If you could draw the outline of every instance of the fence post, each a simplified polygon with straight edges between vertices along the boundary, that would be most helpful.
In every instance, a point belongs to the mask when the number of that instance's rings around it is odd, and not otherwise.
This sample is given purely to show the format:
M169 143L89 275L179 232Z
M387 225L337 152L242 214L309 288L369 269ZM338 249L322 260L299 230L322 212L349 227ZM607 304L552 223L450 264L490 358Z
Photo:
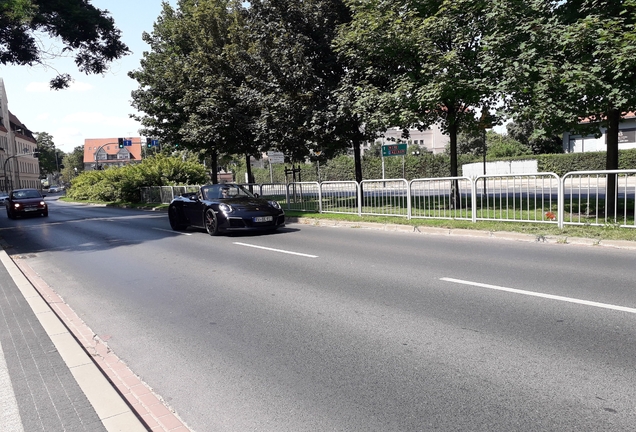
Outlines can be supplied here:
M356 195L358 196L358 201L357 199L358 205L358 216L362 218L362 202L364 198L362 195L363 195L362 182L358 183L357 181L356 183L356 187L357 191Z
M471 215L472 223L476 223L477 219L477 204L476 206L477 198L477 185L478 177L471 178ZM484 176L484 190L486 190L485 187L486 179Z
M557 208L558 228L563 230L564 224L564 198L565 178L567 177L567 173L564 177L560 178L559 177L558 199L557 204Z
M411 187L413 180L407 182L407 220L411 220L412 215L411 200Z

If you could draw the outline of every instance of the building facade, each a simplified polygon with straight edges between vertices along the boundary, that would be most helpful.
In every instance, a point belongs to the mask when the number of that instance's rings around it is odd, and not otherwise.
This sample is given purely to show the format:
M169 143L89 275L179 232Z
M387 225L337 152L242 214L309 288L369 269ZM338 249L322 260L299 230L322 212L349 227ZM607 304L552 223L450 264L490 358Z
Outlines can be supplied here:
M84 155L83 162L85 171L89 171L97 169L104 169L110 167L121 167L128 164L140 162L143 157L142 137L126 138L131 141L131 145L119 148L118 138L110 138L86 139L84 145Z
M14 115L8 110L8 101L3 81L0 77L0 191L7 191L20 188L32 188L41 189L39 165L39 160L31 154L37 150L37 144L32 132Z
M574 135L568 133L564 133L563 140L564 153L607 151L606 129L601 127L601 137ZM619 125L619 150L636 148L636 114L631 112L623 117L622 121Z
M402 138L402 129L397 127L390 128L372 142L365 143L361 149L362 153L369 149L373 142L379 142L383 144L390 144L398 142L403 143L407 143L410 145L418 145L424 151L435 154L443 153L450 141L449 136L442 133L438 125L433 125L425 130L421 131L417 129L409 129L409 138Z

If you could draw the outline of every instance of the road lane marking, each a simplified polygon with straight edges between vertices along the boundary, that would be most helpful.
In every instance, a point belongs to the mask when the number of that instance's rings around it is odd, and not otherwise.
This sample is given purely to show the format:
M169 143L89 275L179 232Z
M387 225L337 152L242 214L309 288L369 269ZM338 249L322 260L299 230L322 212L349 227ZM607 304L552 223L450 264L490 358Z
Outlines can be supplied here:
M243 243L238 242L234 242L233 244L250 247L255 248L272 251L282 253L300 256L311 258L317 258L318 256L289 251L271 248L260 246Z
M189 236L193 234L191 233L177 232L173 230L162 229L158 228L153 228L153 229L161 231L163 231L175 234L183 235L187 235Z
M450 282L467 285L514 293L519 294L543 298L567 302L601 308L626 312L636 314L636 309L632 308L609 304L573 298L523 290L498 286L450 278L440 278L440 280Z

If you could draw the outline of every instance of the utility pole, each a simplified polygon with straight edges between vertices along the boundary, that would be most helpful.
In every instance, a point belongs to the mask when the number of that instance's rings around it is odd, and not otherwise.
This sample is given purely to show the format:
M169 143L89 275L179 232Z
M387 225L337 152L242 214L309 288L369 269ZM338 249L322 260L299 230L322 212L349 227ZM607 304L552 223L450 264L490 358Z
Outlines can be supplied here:
M9 157L5 160L3 168L4 174L4 179L5 187L7 188L7 192L12 189L13 189L13 184L11 188L8 187L7 165L9 161L9 160L20 157L28 156L32 156L37 158L39 155L39 151L33 151L35 152L20 154L14 155Z

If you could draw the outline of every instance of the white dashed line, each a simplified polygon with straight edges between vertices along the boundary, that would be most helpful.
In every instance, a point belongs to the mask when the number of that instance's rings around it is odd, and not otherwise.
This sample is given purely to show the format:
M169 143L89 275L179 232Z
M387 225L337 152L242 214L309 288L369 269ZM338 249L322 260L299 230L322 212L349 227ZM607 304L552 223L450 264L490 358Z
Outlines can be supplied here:
M484 288L524 295L537 297L560 301L613 310L621 311L636 314L636 309L632 308L590 301L567 297L517 289L498 286L450 278L440 278L440 280L450 282Z
M318 256L306 254L295 252L277 249L270 248L261 246L246 244L247 243L234 242L234 244L244 246L277 252L294 255L306 257L311 258L317 258Z
M163 231L175 234L183 235L187 235L189 236L193 234L191 233L179 232L171 230L157 228L153 228L153 229L161 231Z

